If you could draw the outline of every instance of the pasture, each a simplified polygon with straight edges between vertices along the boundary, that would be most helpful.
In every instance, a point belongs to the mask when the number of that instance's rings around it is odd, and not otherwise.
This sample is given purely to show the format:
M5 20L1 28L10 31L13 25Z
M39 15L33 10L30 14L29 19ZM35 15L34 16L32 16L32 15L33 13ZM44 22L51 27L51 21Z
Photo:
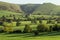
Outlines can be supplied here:
M36 36L35 37L33 33L31 34L32 33L28 33L22 34L24 33L18 34L6 34L2 33L2 35L0 32L0 40L60 40L60 32L54 32L50 33L40 33L40 35Z

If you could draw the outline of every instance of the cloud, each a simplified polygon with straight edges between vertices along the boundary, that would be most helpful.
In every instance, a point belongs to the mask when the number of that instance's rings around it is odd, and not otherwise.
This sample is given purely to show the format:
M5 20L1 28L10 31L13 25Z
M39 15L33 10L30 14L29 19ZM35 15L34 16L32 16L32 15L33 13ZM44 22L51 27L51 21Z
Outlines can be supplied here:
M36 3L34 4L39 3L37 4L45 3L49 3L47 2L55 4L60 5L60 0L0 0L1 1L12 3L22 4L31 3Z

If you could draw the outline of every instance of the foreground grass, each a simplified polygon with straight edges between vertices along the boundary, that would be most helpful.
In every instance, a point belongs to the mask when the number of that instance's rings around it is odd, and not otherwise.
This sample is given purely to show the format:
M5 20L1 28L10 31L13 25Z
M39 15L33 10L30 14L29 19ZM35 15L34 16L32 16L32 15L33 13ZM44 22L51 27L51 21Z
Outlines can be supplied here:
M18 34L4 34L6 33L0 34L0 40L60 40L60 32L54 32L50 33L40 33L40 35L36 36L34 36L33 32L32 34L30 33L26 33L22 34L24 33Z

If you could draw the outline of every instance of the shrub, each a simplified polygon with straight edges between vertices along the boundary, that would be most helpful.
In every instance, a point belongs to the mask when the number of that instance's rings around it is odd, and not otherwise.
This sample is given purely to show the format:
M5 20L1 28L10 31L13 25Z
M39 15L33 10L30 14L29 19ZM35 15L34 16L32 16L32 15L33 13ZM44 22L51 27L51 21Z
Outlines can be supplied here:
M39 24L37 27L37 31L42 32L48 31L48 29L46 25L44 24Z
M6 21L6 17L4 15L1 17L2 21Z
M11 23L12 23L12 19L6 19L6 22Z
M53 28L53 31L60 31L60 28L56 23Z
M16 22L16 26L19 26L20 24L20 22Z
M52 22L51 20L48 20L47 23L48 24Z
M42 20L39 20L39 23L42 23Z
M10 14L9 17L12 17L14 15Z
M55 22L56 21L49 20L48 19L47 24L51 24L49 23L54 24Z
M24 31L23 32L25 33L32 32L32 30L30 26L29 25L25 25Z
M0 29L0 33L3 33L4 31L1 27Z
M53 32L53 28L52 24L49 28L50 33L52 30Z
M37 22L37 20L33 20L30 22L36 24Z
M7 23L9 24L5 24L3 27L3 30L8 33L11 32L13 32L12 26L13 28L12 23Z
M60 19L59 21L56 22L59 23L60 23Z
M18 18L16 22L16 26L19 26L20 24L20 19Z
M16 21L17 20L15 16L13 16L13 21Z
M3 22L0 21L0 25L3 26Z

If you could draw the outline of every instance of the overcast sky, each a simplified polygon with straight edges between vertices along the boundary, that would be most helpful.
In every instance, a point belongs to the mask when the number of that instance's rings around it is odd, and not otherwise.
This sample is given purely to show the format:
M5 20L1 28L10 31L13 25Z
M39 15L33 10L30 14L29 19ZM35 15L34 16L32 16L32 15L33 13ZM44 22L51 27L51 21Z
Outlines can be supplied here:
M35 3L39 4L46 3L51 3L55 4L60 5L60 0L0 0L0 1L12 3L19 4L23 4L32 3L35 4L33 3L37 4Z

